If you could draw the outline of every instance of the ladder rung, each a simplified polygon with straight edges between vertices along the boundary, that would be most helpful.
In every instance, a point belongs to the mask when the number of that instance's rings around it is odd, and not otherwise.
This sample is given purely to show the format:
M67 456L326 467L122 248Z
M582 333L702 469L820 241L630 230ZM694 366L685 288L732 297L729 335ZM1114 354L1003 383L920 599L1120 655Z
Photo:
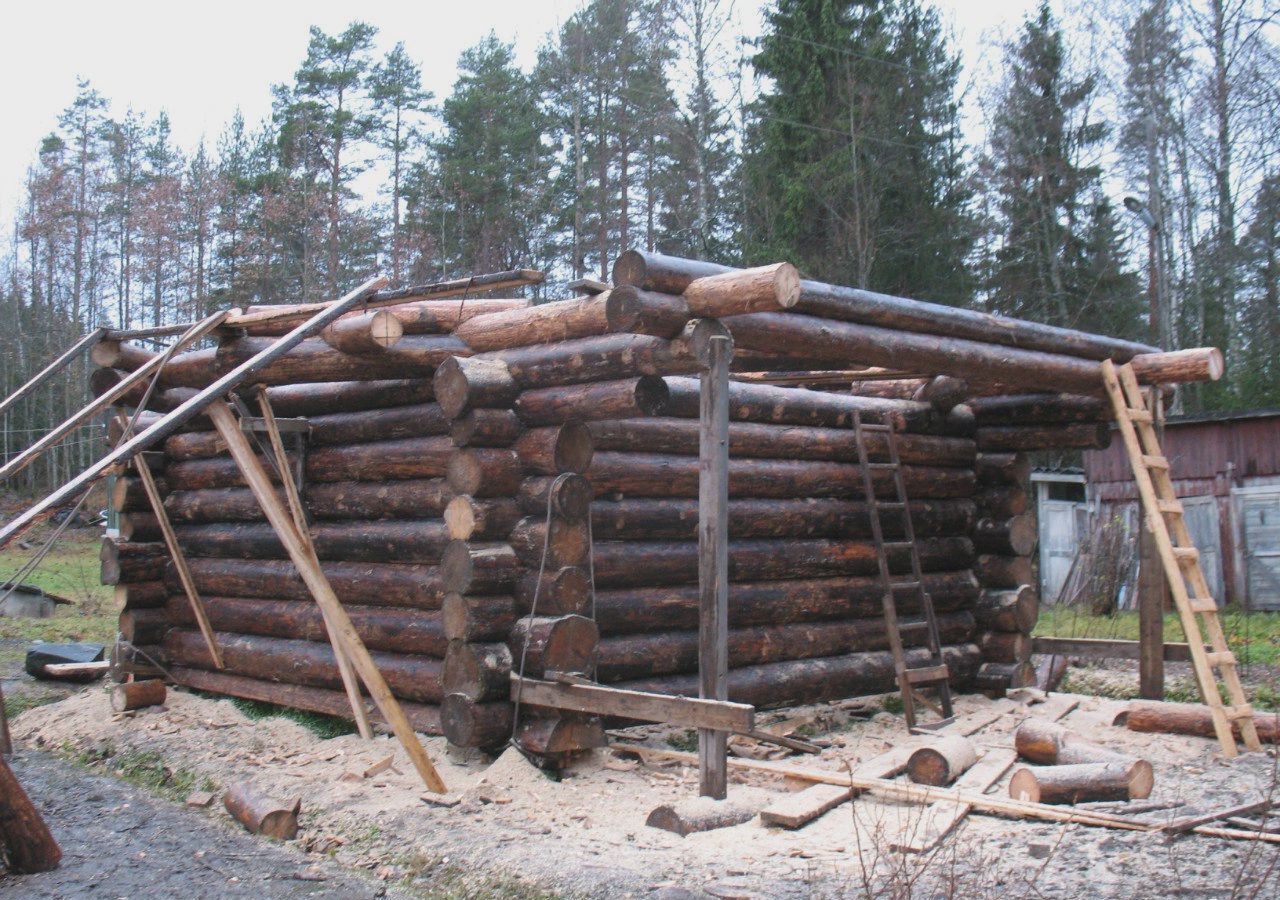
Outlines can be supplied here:
M921 582L917 581L892 582L890 587L895 590L917 589L921 586Z
M1228 720L1232 721L1244 719L1253 717L1254 713L1250 704L1245 704L1237 706L1229 706L1222 708Z
M869 462L865 464L867 469L873 469L888 470L897 469L898 465L891 462Z
M910 621L899 621L898 628L899 632L906 631L912 631L928 627L928 622L925 620L912 620Z
M910 541L884 541L881 546L886 549L908 549L913 547L914 543Z
M906 507L906 503L899 501L881 501L877 500L876 505L881 509L902 509Z
M1174 557L1181 562L1191 563L1199 560L1199 551L1194 547L1173 547L1172 550Z
M882 424L863 424L860 426L863 431L876 432L889 432L893 430L890 426Z
M946 681L949 677L949 668L944 664L940 665L903 670L908 682L913 685Z
M1235 666L1237 663L1233 653L1230 651L1216 651L1214 652L1207 652L1205 655L1207 663L1211 666L1221 667L1224 666Z
M1128 416L1131 421L1149 424L1154 423L1154 418L1151 412L1145 409L1132 408L1128 408L1127 412Z
M1147 468L1167 470L1170 468L1168 460L1164 456L1143 454L1141 458L1143 463Z
M1202 614L1218 613L1218 606L1215 600L1211 598L1194 598L1189 601L1189 608L1193 613Z
M1183 514L1183 507L1180 501L1176 499L1157 499L1157 507L1159 512L1169 514Z

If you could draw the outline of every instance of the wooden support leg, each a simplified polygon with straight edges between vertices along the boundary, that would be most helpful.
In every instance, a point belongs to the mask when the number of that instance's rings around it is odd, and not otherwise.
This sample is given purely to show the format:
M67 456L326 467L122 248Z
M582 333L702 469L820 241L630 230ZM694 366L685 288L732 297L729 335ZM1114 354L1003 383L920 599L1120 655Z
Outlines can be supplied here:
M416 735L406 715L393 695L337 597L309 543L299 535L291 516L276 494L269 478L240 428L230 408L223 399L208 405L208 414L245 480L315 600L333 624L334 632L344 647L382 714L405 749L428 790L444 794L447 789Z
M727 700L728 622L728 377L732 348L731 339L721 336L710 338L708 366L701 377L700 406L699 573L700 597L699 659L700 695L703 699ZM727 795L727 731L701 729L699 733L700 794L722 800Z
M0 686L0 755L6 756L12 754L12 742L8 723L2 686Z
M43 872L57 867L61 858L61 850L39 813L19 783L5 760L0 757L0 843L6 852L9 867L13 872L26 873Z
M1140 575L1138 585L1140 655L1139 662L1140 694L1142 699L1162 700L1164 695L1164 613L1166 584L1153 535L1144 520L1140 533Z
M290 476L289 463L271 405L264 386L258 385L257 395L265 429L269 439L296 529L307 545L310 552L314 555L314 548L304 510L295 482ZM366 740L372 739L373 734L358 681L349 657L340 640L335 635L335 630L329 616L322 608L322 613L329 638L359 733Z

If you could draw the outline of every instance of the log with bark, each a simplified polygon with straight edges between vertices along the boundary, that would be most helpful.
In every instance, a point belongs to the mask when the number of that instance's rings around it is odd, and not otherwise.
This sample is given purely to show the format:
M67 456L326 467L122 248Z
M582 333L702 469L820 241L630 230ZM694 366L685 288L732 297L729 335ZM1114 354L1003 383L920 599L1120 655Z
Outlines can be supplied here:
M980 519L975 523L973 534L975 549L982 553L1010 556L1030 556L1034 550L1038 539L1038 534L1035 517L1025 514L1002 520L986 518Z
M1116 716L1113 725L1127 727L1130 731L1191 735L1212 738L1216 737L1212 716L1208 707L1201 704L1192 704L1137 700L1130 702L1127 708ZM1260 741L1280 744L1280 713L1267 713L1255 711L1253 719ZM1233 731L1237 740L1241 739L1238 723L1233 723Z
M1036 682L1036 667L1029 661L1017 663L982 662L974 676L972 686L974 690L996 696L1002 696L1008 690L1020 687L1033 686Z
M973 611L979 627L991 631L1031 633L1038 619L1039 605L1038 592L1029 585L1023 585L1017 588L1004 590L983 590Z
M1132 761L1132 757L1086 741L1077 734L1059 723L1030 716L1019 726L1015 734L1015 749L1020 757L1034 763L1049 765L1070 765L1107 762Z
M616 381L607 381L525 391L515 400L513 408L520 421L529 426L553 425L575 420L620 419L663 414L669 398L669 388L666 380L655 375Z
M604 334L610 331L606 314L607 294L569 299L477 316L457 326L452 332L476 352L505 350L510 348L553 343Z
M262 792L246 781L230 785L223 793L224 805L230 815L244 826L250 833L263 835L283 841L291 840L296 837L299 829L298 816L301 806L301 797L287 801L279 801Z
M1013 664L1028 661L1032 651L1032 640L1029 634L1018 632L983 632L976 637L984 660L993 662Z
M428 518L441 515L453 496L444 479L409 479L392 482L365 482L341 481L308 485L303 499L308 515L317 520L364 520ZM265 516L248 488L232 487L177 491L165 498L165 508L172 522L194 524L262 521Z
M1002 426L980 426L976 433L977 448L981 453L998 452L1021 452L1041 450L1076 449L1106 449L1110 444L1111 428L1105 423L1072 423L1063 425Z
M937 738L929 744L914 751L907 762L907 774L912 782L934 786L945 786L950 784L977 762L976 748L970 738L956 734Z
M975 489L974 500L980 513L987 518L1005 519L1022 515L1030 509L1029 492L1020 485L979 485Z
M668 831L681 836L740 825L753 819L761 811L762 803L758 798L735 798L715 799L708 797L689 798L675 803L664 803L654 808L649 814L645 822L646 826Z
M596 623L590 619L579 615L526 617L518 619L510 634L509 642L513 657L518 663L519 670L527 677L540 678L551 672L585 675L591 672L595 661L599 634Z
M442 679L443 688L446 695L456 693L461 694L474 701L506 700L511 692L511 677L513 658L511 650L505 642L483 643L455 640L450 642L446 656Z
M1102 801L1124 801L1149 798L1154 781L1152 765L1144 759L1031 768L1023 767L1016 770L1010 780L1009 793L1012 798L1035 803L1062 804Z
M512 738L513 706L509 701L479 702L460 694L450 694L445 697L440 709L441 730L451 745L467 748L493 748L501 745Z
M162 580L145 582L137 582L124 585L117 585L114 590L114 597L116 605L122 609L133 609L156 608L163 606L169 595L168 589Z
M344 603L411 608L425 610L440 609L445 593L439 567L434 566L387 563L325 562L322 566L325 575ZM289 560L246 560L191 557L188 563L197 590L200 595L308 601L312 596ZM182 590L172 566L166 566L165 580L170 591L176 593Z
M438 519L422 520L343 521L313 523L308 530L320 560L375 563L391 560L401 563L437 563L451 538L444 523ZM269 524L251 523L215 523L217 524L175 526L180 548L191 556L198 554L207 558L284 559L288 556L275 530Z
M974 573L978 580L984 587L996 589L1017 589L1024 585L1036 584L1031 559L1025 556L1009 556L990 554L977 556L974 566Z
M111 693L111 705L114 712L125 712L164 704L167 694L165 682L159 679L135 681L113 687Z
M1025 486L1029 479L1031 472L1030 458L1024 453L1002 452L1004 453L978 453L974 461L975 475L980 486Z

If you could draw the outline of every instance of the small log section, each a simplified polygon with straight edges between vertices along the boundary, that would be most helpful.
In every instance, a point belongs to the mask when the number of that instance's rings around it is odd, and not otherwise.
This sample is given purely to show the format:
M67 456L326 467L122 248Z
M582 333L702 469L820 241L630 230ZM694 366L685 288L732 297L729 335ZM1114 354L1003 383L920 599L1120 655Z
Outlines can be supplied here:
M16 778L6 760L0 755L0 843L3 847L11 871L19 873L32 873L52 870L60 863L62 852L40 814Z
M1253 751L1262 749L1251 709L1240 682L1235 656L1230 649L1218 617L1218 607L1206 579L1171 478L1169 461L1163 454L1155 427L1155 415L1148 405L1130 364L1119 367L1109 360L1102 363L1103 378L1135 476L1148 527L1153 535L1189 647L1200 693L1213 718L1215 732L1226 758L1233 758L1239 753L1232 729L1238 725L1246 749ZM1222 702L1215 670L1220 673L1231 703L1229 707ZM1205 632L1210 646L1206 652Z
M1125 801L1148 798L1154 783L1152 765L1144 760L1123 760L1107 762L1075 764L1033 768L1024 767L1015 771L1010 781L1009 794L1012 798L1032 803L1065 804L1098 801Z
M283 802L276 800L247 783L241 782L227 788L223 796L224 805L230 815L251 833L263 835L283 841L291 840L297 836L301 797L289 802Z
M125 712L164 704L167 694L165 682L160 679L150 679L130 682L113 686L111 694L111 705L114 712Z

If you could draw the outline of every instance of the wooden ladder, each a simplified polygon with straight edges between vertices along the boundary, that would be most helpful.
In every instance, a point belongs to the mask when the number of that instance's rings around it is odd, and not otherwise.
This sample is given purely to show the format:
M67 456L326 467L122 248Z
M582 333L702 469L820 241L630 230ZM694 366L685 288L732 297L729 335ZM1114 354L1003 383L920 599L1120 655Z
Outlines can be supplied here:
M948 667L942 655L933 603L923 584L923 577L900 462L895 429L889 424L863 424L860 412L854 411L853 423L856 442L883 593L883 614L908 731L917 730L915 704L919 702L939 714L943 721L926 726L932 729L953 719ZM924 666L908 667L901 638L903 630L925 632L930 661ZM886 542L880 513L885 508L899 510L902 518L903 540ZM872 474L874 470L886 470L892 473L896 496L895 501L883 502L877 501ZM871 463L866 445L866 433L884 433L888 449L889 463ZM889 564L888 552L901 549L907 549L911 564L910 580L895 580ZM900 621L897 612L897 594L910 591L915 592L921 613L918 619ZM937 704L920 693L918 688L936 687L938 698Z
M1236 660L1228 644L1219 618L1217 602L1210 591L1170 475L1170 464L1162 451L1156 428L1156 418L1130 365L1118 365L1109 360L1102 362L1103 378L1135 477L1148 526L1154 538L1190 650L1200 692L1211 713L1215 731L1226 757L1235 757L1238 752L1232 726L1237 723L1247 750L1261 750L1252 711L1239 680ZM1224 705L1214 671L1220 672L1231 706Z

